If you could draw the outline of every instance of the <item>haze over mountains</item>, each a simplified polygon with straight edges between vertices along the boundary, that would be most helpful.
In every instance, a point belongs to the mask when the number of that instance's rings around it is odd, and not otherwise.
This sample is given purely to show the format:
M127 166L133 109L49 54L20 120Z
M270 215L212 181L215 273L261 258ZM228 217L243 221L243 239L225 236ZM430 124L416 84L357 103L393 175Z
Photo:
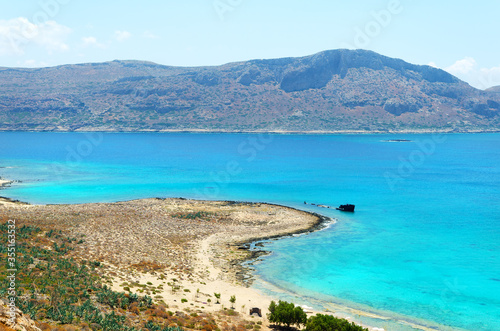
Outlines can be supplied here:
M0 130L73 131L144 131L183 130L237 131L284 131L369 132L450 131L459 132L500 130L500 95L498 87L483 91L474 88L445 71L428 66L419 66L364 50L332 50L305 57L247 61L212 67L173 67L138 61L117 61L33 69L13 68L0 68Z

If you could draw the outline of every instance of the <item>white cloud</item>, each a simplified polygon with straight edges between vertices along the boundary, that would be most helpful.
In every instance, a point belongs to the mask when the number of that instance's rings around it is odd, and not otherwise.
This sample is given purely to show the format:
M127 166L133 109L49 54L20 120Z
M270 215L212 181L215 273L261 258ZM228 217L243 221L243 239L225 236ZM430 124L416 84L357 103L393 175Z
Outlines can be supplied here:
M485 68L481 68L479 72L479 83L482 88L488 88L494 86L499 86L500 84L500 65L499 67Z
M461 74L467 74L474 70L474 69L477 65L476 61L471 57L467 57L465 58L457 61L453 64L445 69L447 71L451 73L456 75Z
M437 64L433 62L429 62L428 65L429 66L436 68L438 68Z
M97 44L97 39L94 37L90 36L88 37L83 37L82 40L85 46L86 45L93 45Z
M500 67L483 68L479 68L479 67L475 59L471 57L467 57L457 61L450 66L444 69L445 70L470 84L470 85L480 89L485 89L494 86L500 85Z
M33 44L42 47L50 53L57 51L65 51L70 48L65 42L72 30L68 27L61 25L54 21L49 21L38 24L31 23L27 18L21 17L9 20L0 20L0 55L23 55L27 45Z
M131 33L127 31L122 31L119 30L115 31L115 36L116 40L120 41L120 42L124 41L129 38L131 37Z
M98 42L97 38L96 38L92 36L87 36L89 37L83 37L82 40L82 46L85 47L92 47L105 48L105 45Z

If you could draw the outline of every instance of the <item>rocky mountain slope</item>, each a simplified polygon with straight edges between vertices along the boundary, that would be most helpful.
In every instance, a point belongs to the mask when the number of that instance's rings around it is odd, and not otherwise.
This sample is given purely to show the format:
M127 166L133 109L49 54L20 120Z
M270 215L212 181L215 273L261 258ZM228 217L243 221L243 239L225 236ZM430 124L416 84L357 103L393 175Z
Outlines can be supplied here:
M492 93L500 93L500 86L494 86L492 87L491 87L485 90L486 91Z
M40 130L70 131L79 130L128 131L199 130L226 131L345 131L396 132L419 131L500 131L500 94L476 89L444 71L428 66L419 66L364 50L332 50L305 57L247 61L211 67L173 67L138 61L117 61L33 69L13 68L0 68L0 130Z

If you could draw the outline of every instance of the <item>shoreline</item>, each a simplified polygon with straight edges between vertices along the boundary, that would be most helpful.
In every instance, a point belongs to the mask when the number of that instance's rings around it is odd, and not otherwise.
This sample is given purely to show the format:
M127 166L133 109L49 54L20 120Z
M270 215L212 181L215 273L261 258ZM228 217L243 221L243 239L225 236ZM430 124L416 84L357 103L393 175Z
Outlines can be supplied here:
M287 298L299 298L311 306L310 314L327 314L346 319L371 330L376 331L412 331L416 330L429 331L443 330L450 331L467 331L467 330L440 324L435 322L408 316L402 315L396 312L379 310L359 303L343 303L336 297L330 297L335 301L331 301L321 296L321 293L311 291L311 294L300 293L257 277L257 281L260 285L257 290L272 296L280 293L284 300L291 301ZM268 294L262 291L272 292L272 294ZM316 298L313 294L320 296ZM266 290L262 290L265 286Z
M0 189L6 187L7 187L12 183L14 182L12 181L10 181L5 179L1 177L0 178Z
M286 238L307 234L326 229L332 224L335 224L338 220L313 212L301 210L296 208L277 204L259 202L258 204L264 204L292 210L298 212L303 212L312 216L316 217L315 222L310 223L307 228L299 229L294 229L287 232L254 237L232 242L231 245L246 253L242 258L236 259L229 262L238 270L236 273L236 280L240 282L244 286L250 288L257 277L252 266L262 257L272 254L272 250L266 249L262 242L269 241L280 240ZM241 202L243 203L254 204L250 202Z
M472 130L436 129L411 129L391 131L385 130L377 130L373 131L361 130L235 130L213 129L165 129L161 130L145 129L131 129L95 128L85 128L73 130L53 129L27 130L13 130L4 128L0 128L0 133L17 132L36 132L41 133L45 132L58 133L183 133L229 134L261 134L306 135L362 135L405 134L477 134L500 133L500 129L478 129Z
M6 197L0 196L0 205L10 205L17 206L21 205L28 206L31 205L28 203Z
M6 203L0 203L0 211L9 219L15 219L17 225L34 224L46 231L55 228L70 236L85 239L78 251L71 252L69 258L100 261L105 267L101 275L113 290L123 292L129 288L139 294L152 292L154 297L173 309L182 310L196 308L217 314L231 306L229 298L234 295L237 299L235 309L248 318L248 309L254 307L262 309L262 317L255 317L262 325L262 330L270 330L266 317L270 300L278 300L244 283L240 269L242 263L253 257L250 251L239 248L244 244L261 240L275 239L315 231L332 220L325 216L281 205L261 203L230 201L202 201L173 198L153 198L111 203L96 203L73 205L66 204L54 205L26 205L22 208L10 198ZM195 213L207 219L195 220L183 216ZM221 293L221 304L216 304L212 293ZM175 292L166 286L174 282L181 290ZM166 216L175 218L173 224L166 220ZM162 261L168 261L166 265L158 266ZM129 218L123 217L130 214Z
M16 206L25 205L29 205L29 203L24 202L14 199L8 197L0 196L0 206L5 205L11 205ZM4 178L0 177L0 190L10 187L11 184L15 182L15 181L8 180Z
M121 208L128 207L135 209L144 205L152 207L167 207L173 204L181 207L173 210L203 210L210 210L211 207L232 209L237 207L235 214L243 212L247 209L256 209L256 215L249 213L235 216L230 222L237 222L235 232L227 231L212 233L189 244L191 251L183 251L181 256L182 264L168 266L163 273L154 269L139 273L129 266L135 264L119 261L115 264L113 258L95 258L103 261L106 266L103 276L110 281L110 285L113 290L123 292L125 287L142 286L138 284L152 284L148 287L155 293L156 289L161 287L161 300L171 308L180 309L188 306L181 300L185 299L193 306L214 313L230 306L229 297L235 294L239 310L244 316L252 306L262 308L262 317L260 321L266 326L265 318L270 301L280 297L261 288L253 287L253 282L266 282L254 273L252 266L261 256L273 252L264 248L251 251L250 246L263 241L277 240L295 235L311 233L325 228L337 220L315 213L281 205L255 202L189 200L181 198L159 198L134 200L110 203L96 203L73 205L66 204L54 205L32 205L4 197L5 202L0 201L0 210L4 207L19 207L7 209L19 215L32 210L38 217L40 211L49 210L48 214L58 215L63 218L80 210L96 209L90 215L115 207ZM276 284L268 283L273 287L280 290L284 295L303 299L295 304L304 306L304 302L317 306L313 301L319 302L320 310L309 307L304 309L309 315L318 313L329 314L348 319L372 330L383 330L388 320L398 325L411 325L411 329L431 330L432 328L391 317L386 317L374 310L367 309L363 310L297 293L290 289L281 289ZM283 221L293 215L297 218L292 223L266 231L262 229L238 228L239 224L254 216L263 217L269 215L272 223L280 214L284 213ZM69 233L81 235L86 233L86 241L89 240L88 250L83 248L85 259L91 259L93 251L100 246L107 247L106 238L98 233L94 242L95 231L78 231L78 220L69 226ZM176 292L162 289L170 281L174 281L183 291ZM208 301L214 293L221 293L221 304L217 305ZM116 236L116 232L111 232L108 237ZM374 323L364 321L365 316ZM135 265L143 263L138 260ZM106 214L102 220L106 221ZM159 260L155 257L153 261Z

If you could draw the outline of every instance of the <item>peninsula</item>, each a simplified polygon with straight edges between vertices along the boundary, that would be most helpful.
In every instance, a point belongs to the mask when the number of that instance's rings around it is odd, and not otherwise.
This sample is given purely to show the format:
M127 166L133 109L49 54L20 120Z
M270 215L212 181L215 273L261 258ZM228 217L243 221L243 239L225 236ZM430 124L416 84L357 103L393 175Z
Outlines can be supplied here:
M42 282L31 295L32 287L23 281L38 274L39 279L43 279L43 270L67 268L65 278L58 279L56 274L51 278L59 283L69 283L72 263L82 272L86 267L97 284L79 289L95 293L88 298L99 303L102 313L115 312L127 326L142 328L149 319L160 325L182 326L187 329L195 329L197 325L214 325L203 330L238 328L270 331L266 317L267 309L272 299L249 287L252 282L252 273L241 264L266 252L248 250L249 242L311 231L332 220L323 216L273 204L218 201L198 201L182 199L161 199L157 198L123 202L68 205L31 205L6 199L0 204L0 222L14 220L22 249L45 253L33 259L32 254L26 254L18 259L30 259L27 267L20 272L19 307L26 313L32 313L37 326L43 330L57 324L44 306L52 299L52 305L66 305L58 301L51 285ZM134 310L101 300L104 295L96 292L109 290L125 296L118 301L146 295L151 301L149 310ZM251 308L261 308L261 317L248 315Z

